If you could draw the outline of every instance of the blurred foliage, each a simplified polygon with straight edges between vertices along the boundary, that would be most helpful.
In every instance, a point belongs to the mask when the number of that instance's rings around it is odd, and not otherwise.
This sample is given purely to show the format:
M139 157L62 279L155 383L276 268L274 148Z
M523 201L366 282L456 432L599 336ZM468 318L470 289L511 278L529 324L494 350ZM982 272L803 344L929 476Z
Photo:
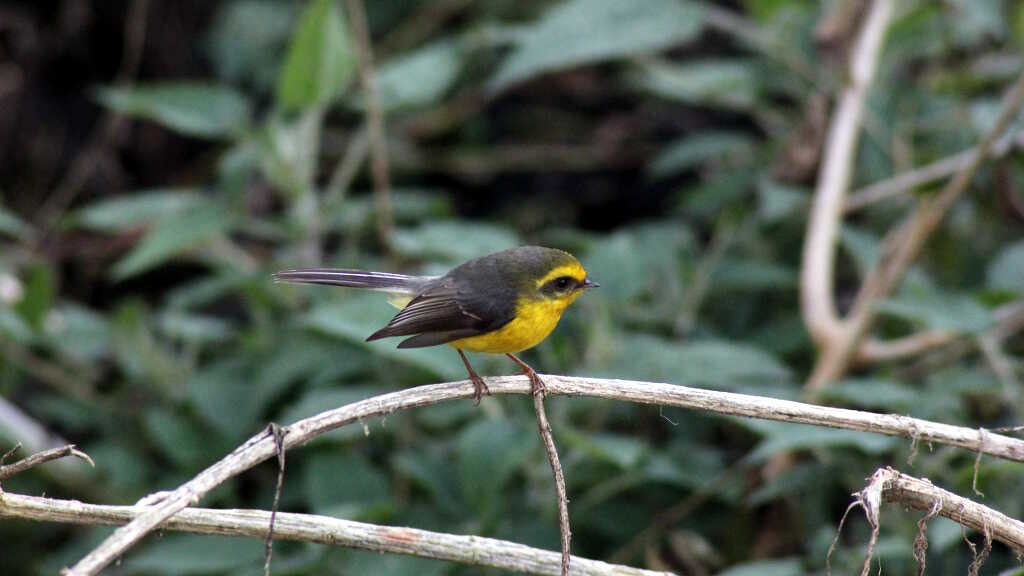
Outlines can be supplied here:
M379 242L364 161L364 101L356 76L354 39L342 4L331 0L228 0L210 4L152 2L138 83L112 83L120 53L107 45L122 25L123 2L84 4L88 14L23 5L0 42L30 82L0 97L18 111L0 124L0 189L0 395L93 456L98 467L71 474L45 469L5 482L6 490L121 504L183 482L270 422L284 423L380 392L465 376L455 354L447 348L396 351L393 342L364 342L394 311L371 293L272 284L270 271L309 264L437 273L467 258L526 242L573 250L604 287L583 297L528 359L541 371L653 380L796 399L816 354L800 321L797 294L802 234L825 122L820 101L839 90L849 33L824 46L814 36L835 3L783 0L618 2L614 0L367 2L396 188L390 253ZM974 454L941 446L921 446L911 465L909 443L877 436L580 398L554 398L548 407L569 485L575 554L694 574L782 575L824 572L825 553L847 501L874 469L889 464L969 496ZM422 408L331 433L289 456L281 509L500 538L553 549L558 543L552 481L528 399L506 397ZM891 29L868 105L854 177L856 187L956 153L976 142L990 123L1003 89L1022 69L1024 2L905 0ZM1024 163L1012 154L984 167L899 291L881 303L877 335L892 337L931 327L973 334L992 326L994 308L1024 293ZM1019 382L998 379L984 357L968 346L920 359L865 368L826 391L828 404L901 413L971 427L1019 424L1024 408ZM112 574L251 574L263 559L259 541L162 533L128 555ZM2 574L48 574L79 557L109 530L4 521L0 526ZM472 574L480 570L433 561L280 542L274 555L276 574ZM77 133L106 110L132 119L131 133L112 143L53 230L40 217L57 179L47 175L92 144ZM846 308L887 229L909 211L909 195L852 213L843 229L836 284L839 303ZM1024 518L1022 466L984 458L978 481L988 506ZM877 553L887 573L911 573L916 514L891 509L884 514ZM269 463L215 490L204 505L269 508L276 472ZM930 523L929 574L963 573L971 557L955 523ZM831 563L840 574L858 570L869 531L861 518L850 519ZM88 42L98 43L91 70L59 78L44 55L64 63ZM797 454L796 466L774 477L762 474L763 463L783 451ZM992 574L1016 564L1012 554L998 545L983 569ZM1024 339L1011 337L1002 348L1018 379ZM514 372L504 359L476 358L484 375ZM4 445L21 439L12 422L0 422Z

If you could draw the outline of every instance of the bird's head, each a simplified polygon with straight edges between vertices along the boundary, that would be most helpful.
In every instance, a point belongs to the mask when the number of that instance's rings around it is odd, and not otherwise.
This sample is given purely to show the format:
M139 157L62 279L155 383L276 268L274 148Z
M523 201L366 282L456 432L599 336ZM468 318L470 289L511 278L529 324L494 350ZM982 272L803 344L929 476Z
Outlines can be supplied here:
M571 303L586 289L598 287L597 283L588 279L586 271L578 260L567 252L555 249L529 246L516 249L519 253L514 256L525 277L520 287L530 299L551 301L563 308Z

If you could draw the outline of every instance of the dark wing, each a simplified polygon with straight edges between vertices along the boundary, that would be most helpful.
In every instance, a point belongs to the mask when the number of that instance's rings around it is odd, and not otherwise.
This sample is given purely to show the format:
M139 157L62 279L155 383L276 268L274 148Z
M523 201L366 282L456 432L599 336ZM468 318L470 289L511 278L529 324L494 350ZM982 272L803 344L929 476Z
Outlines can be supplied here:
M508 301L509 306L495 305L495 301L502 302L509 297L503 294L497 299L490 297L469 279L464 278L456 281L450 277L444 277L435 284L424 289L383 328L370 336L367 341L394 336L412 336L398 345L402 348L432 346L493 331L510 321L514 316L514 298Z

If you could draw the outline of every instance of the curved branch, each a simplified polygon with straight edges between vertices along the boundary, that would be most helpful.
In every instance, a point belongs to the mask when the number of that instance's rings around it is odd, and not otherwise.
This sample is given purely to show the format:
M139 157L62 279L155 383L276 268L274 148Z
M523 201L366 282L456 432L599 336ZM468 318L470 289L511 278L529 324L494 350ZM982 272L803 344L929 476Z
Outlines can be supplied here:
M982 443L976 430L891 414L881 414L820 406L785 400L650 382L542 375L549 395L585 396L708 411L720 414L824 426L871 432L963 447L1007 459L1024 462L1024 440L987 433ZM176 513L196 503L208 492L228 479L276 455L277 449L272 435L262 431L185 484L162 497L158 503L148 507L130 523L118 529L65 574L81 576L95 574ZM291 450L328 431L371 417L387 415L400 410L473 397L473 384L467 380L410 388L366 399L304 419L284 428L284 448ZM519 376L488 378L488 386L492 394L531 394L529 379Z
M292 540L430 558L532 574L556 576L560 574L561 557L559 553L492 538L458 535L401 527L383 526L316 515L278 512L274 524L274 539ZM77 501L54 499L4 493L0 497L0 516L52 522L112 525L124 524L144 513L146 508L138 506L112 506L85 504ZM223 510L188 508L173 515L164 525L165 529L196 533L251 537L261 539L267 536L270 513L259 510ZM573 574L597 576L666 576L666 572L652 571L577 557L572 558Z
M843 330L833 298L833 273L835 258L835 247L845 198L851 178L861 120L869 88L875 73L885 33L892 16L893 8L891 0L874 0L850 57L849 82L842 94L831 122L823 156L823 161L809 217L801 270L801 309L804 321L814 341L820 345L835 339Z
M805 388L813 393L839 377L844 373L875 318L877 301L889 293L899 282L925 245L926 241L942 221L950 208L967 189L974 175L988 156L994 144L1016 116L1024 101L1024 73L1022 73L1005 96L998 116L992 128L984 134L977 147L971 151L969 159L936 196L920 199L914 212L900 225L888 234L882 248L882 255L863 280L851 310L843 321L839 339L830 343L819 357Z

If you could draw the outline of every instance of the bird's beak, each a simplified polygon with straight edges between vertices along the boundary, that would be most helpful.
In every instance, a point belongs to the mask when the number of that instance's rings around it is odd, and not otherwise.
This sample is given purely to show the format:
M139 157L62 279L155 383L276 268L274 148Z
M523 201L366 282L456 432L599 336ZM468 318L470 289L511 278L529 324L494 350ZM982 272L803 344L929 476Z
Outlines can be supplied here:
M600 284L596 282L592 281L588 278L584 280L582 287L585 289L592 288L596 288L600 287Z

